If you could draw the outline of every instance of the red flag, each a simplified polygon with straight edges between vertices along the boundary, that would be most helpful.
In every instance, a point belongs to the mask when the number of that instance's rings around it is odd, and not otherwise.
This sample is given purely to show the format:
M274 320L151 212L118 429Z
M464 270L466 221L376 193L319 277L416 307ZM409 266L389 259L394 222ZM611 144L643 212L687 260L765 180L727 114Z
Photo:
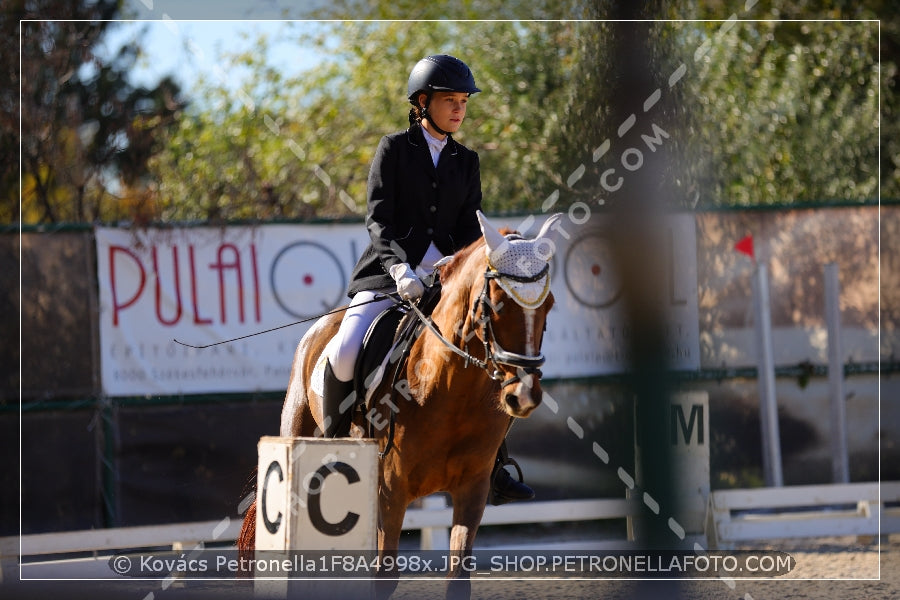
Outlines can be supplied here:
M755 256L754 249L753 238L751 234L738 241L735 245L734 249L742 253L747 255L751 258L755 260Z

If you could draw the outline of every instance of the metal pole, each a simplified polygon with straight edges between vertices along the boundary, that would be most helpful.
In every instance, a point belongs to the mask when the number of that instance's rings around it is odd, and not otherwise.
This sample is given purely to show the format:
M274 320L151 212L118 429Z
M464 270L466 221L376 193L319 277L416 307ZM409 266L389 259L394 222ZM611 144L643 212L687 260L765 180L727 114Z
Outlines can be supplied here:
M841 336L839 269L837 263L830 263L824 266L825 284L825 313L828 335L828 371L830 406L832 469L833 481L837 483L849 483L849 473L846 416L843 385L844 380L843 367L843 354Z
M755 322L758 362L758 385L760 401L760 416L762 440L763 468L766 487L783 487L783 481L776 393L775 388L775 376L767 268L764 264L758 264L754 289Z

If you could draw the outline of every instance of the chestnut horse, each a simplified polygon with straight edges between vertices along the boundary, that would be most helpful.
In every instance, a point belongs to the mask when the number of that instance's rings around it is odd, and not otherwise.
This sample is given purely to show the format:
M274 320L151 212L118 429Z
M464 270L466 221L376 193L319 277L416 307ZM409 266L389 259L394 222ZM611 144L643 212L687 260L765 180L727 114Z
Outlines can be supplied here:
M501 233L478 212L483 237L453 256L440 270L441 296L431 314L431 324L413 343L398 379L386 376L370 396L370 404L379 411L376 419L369 410L368 422L386 424L393 413L394 426L373 429L382 453L378 491L378 548L381 556L396 556L405 513L411 501L436 492L449 492L453 508L450 551L454 556L470 556L489 493L490 479L499 447L513 419L527 417L542 401L539 366L544 362L540 349L546 318L553 302L550 286L549 263L554 247L551 237L561 214L549 218L534 239L525 239L514 233ZM309 380L327 342L336 334L341 320L341 313L320 318L298 343L281 419L281 436L321 436L323 414L320 396L313 390ZM254 543L256 502L246 512L238 546L243 552L251 551ZM468 573L458 566L448 573L448 595L469 597ZM379 598L392 595L398 581L384 580L376 587ZM357 411L351 434L362 437L367 418Z

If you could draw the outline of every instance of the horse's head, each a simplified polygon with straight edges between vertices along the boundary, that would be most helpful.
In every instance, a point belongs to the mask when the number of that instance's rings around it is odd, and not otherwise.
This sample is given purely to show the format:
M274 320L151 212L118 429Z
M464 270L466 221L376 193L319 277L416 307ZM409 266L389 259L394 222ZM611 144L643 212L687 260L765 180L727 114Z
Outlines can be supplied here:
M548 218L535 238L527 239L514 232L506 233L497 230L479 210L478 217L484 237L486 262L483 273L483 285L473 285L471 296L471 320L475 333L482 342L489 374L501 383L500 400L503 409L512 417L526 417L542 402L541 369L544 360L541 347L547 316L553 304L553 297L550 291L550 263L555 247L553 240L555 226L562 216L558 214Z

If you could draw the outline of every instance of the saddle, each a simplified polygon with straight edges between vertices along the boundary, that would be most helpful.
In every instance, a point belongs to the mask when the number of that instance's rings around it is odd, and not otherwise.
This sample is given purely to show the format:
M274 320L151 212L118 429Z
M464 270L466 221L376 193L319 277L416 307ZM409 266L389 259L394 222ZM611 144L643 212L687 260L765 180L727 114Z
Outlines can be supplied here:
M394 304L378 315L369 327L363 340L363 344L354 368L354 386L356 401L353 410L365 410L367 392L386 377L394 377L407 357L412 345L424 328L424 324L403 304ZM441 288L439 279L435 276L432 281L425 281L426 285L424 294L418 301L417 306L422 313L429 317L440 298Z

